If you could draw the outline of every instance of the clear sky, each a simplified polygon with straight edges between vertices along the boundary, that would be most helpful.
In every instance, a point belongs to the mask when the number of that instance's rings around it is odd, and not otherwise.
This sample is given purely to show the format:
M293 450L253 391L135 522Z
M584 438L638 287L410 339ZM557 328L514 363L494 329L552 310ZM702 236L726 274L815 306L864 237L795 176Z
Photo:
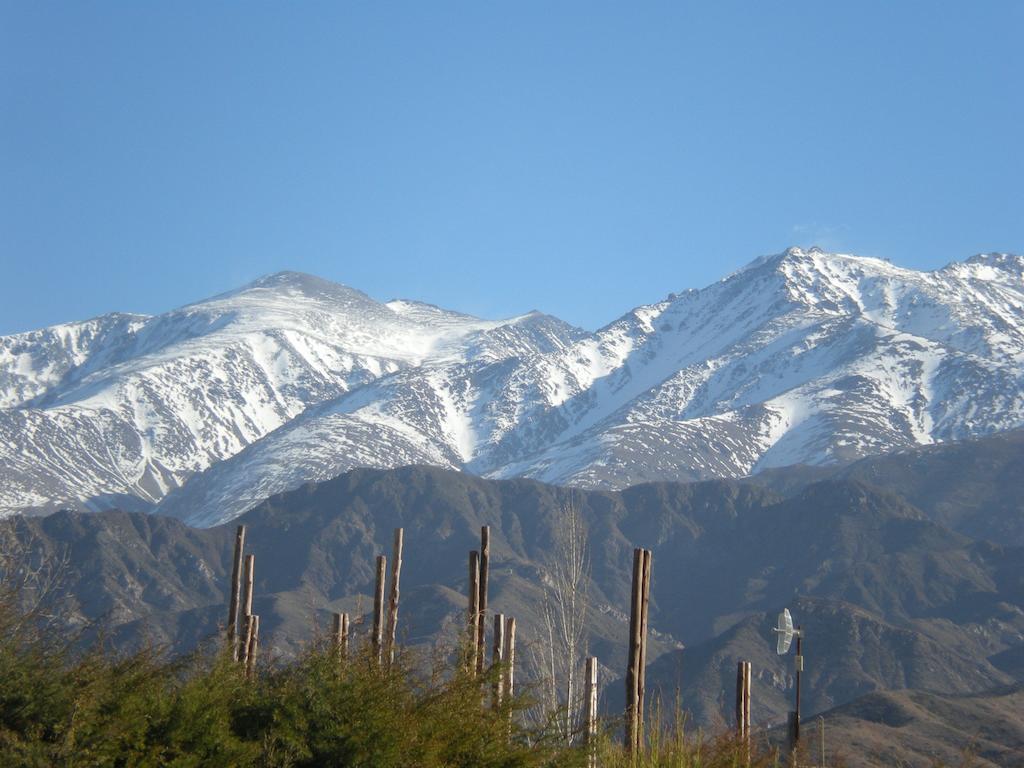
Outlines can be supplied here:
M899 264L928 269L987 250L1024 252L1024 2L725 2L272 2L0 2L0 334L119 310L157 313L286 268L307 271L360 288L378 299L415 298L493 318L539 309L594 328L636 305L714 281L757 256L797 243L885 257Z

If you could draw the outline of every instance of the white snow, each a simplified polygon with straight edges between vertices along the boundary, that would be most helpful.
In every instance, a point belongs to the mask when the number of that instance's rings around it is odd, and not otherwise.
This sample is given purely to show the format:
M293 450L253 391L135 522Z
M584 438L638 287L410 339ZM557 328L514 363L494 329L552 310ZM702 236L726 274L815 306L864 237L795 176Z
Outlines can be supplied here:
M482 320L414 301L377 302L357 290L288 272L158 317L113 315L0 339L0 512L72 502L97 509L109 493L160 502L160 510L207 524L231 517L266 495L358 466L391 466L427 462L493 476L530 476L557 482L612 488L657 478L734 476L785 463L822 463L1024 425L1024 262L1015 256L989 255L931 272L917 272L877 259L794 249L753 263L709 287L637 308L592 334L530 313L502 321Z

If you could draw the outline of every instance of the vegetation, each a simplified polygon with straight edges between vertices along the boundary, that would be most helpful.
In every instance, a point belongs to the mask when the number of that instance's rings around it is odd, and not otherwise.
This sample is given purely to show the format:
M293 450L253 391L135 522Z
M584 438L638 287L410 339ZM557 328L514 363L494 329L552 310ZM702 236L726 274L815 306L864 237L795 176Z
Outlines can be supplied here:
M264 669L250 681L228 656L211 648L171 662L151 651L119 656L104 650L102 645L78 655L48 639L38 626L7 609L0 610L0 766L372 766L473 767L586 766L586 749L567 745L557 724L523 726L522 710L529 705L529 692L496 710L487 705L492 681L469 678L458 665L437 664L431 674L415 674L402 658L387 672L361 653L343 660L329 647L315 647L289 664ZM637 765L716 768L739 765L739 749L725 741L709 743L674 728L652 735L652 752ZM606 733L597 747L602 767L633 765Z

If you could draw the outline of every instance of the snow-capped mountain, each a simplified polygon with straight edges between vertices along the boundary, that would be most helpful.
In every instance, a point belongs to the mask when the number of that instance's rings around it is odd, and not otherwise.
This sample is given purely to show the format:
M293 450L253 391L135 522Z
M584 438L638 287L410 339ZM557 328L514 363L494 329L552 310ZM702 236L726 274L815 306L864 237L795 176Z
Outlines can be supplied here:
M593 334L536 312L503 322L484 321L413 302L379 303L351 289L292 272L266 278L238 291L155 318L119 315L0 339L0 505L5 510L75 504L96 507L138 499L199 525L227 520L272 494L358 466L441 465L491 477L523 476L590 487L620 487L643 480L741 476L779 465L838 462L902 447L988 433L1024 425L1024 258L1001 254L980 256L929 273L903 269L878 259L792 249L754 263L703 290L691 290L630 312Z
M544 349L549 333L556 344L574 336L563 323L529 315L499 324L412 302L377 303L361 292L305 275L282 272L240 289L157 317L113 315L0 339L0 510L152 505L189 477L229 457L319 403L326 402L404 368L473 358L488 359L521 353L524 348Z

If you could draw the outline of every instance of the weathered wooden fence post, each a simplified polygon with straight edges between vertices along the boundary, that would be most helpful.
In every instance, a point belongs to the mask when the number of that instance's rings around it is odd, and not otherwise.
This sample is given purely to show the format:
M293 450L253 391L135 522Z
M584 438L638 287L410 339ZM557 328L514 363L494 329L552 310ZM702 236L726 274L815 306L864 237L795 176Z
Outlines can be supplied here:
M477 665L477 657L479 649L478 641L479 585L480 570L479 565L479 553L475 550L469 552L468 595L467 622L467 671L472 675L476 673Z
M339 613L335 612L333 616L332 643L333 648L336 654L339 658L343 658L347 655L348 647L349 623L349 615L346 613Z
M641 633L640 656L638 683L637 753L642 752L645 744L644 729L646 677L648 634L648 617L651 577L652 555L651 551L644 549L643 579L641 609Z
M503 701L505 671L503 667L505 644L505 618L503 614L497 613L494 617L492 659L492 667L494 678L492 694L492 708L499 709Z
M479 579L478 583L479 593L477 608L478 612L477 625L477 674L482 673L484 664L485 650L485 627L488 593L489 559L489 526L481 526L481 545L479 561Z
M389 665L394 661L400 593L400 580L404 532L403 528L399 527L394 530L392 566L386 641L387 645L385 656Z
M585 708L584 719L584 737L588 755L587 760L588 768L596 768L597 757L596 753L597 737L598 677L598 665L596 657L587 657L586 661L584 687L584 704Z
M334 612L332 618L331 646L335 654L340 654L342 627L342 618L343 614L339 612Z
M636 547L634 555L630 623L629 653L626 680L626 699L627 705L625 735L625 747L628 752L635 755L641 751L643 743L643 724L646 654L649 596L651 573L651 554L649 550Z
M239 662L244 672L248 667L248 656L251 646L254 616L251 614L245 616L242 631L240 635L239 652Z
M639 617L642 585L643 550L636 548L634 552L629 631L628 659L626 677L626 702L624 748L630 753L635 752L637 740L637 722L638 670L640 659L641 625Z
M376 559L376 578L375 587L372 644L372 651L378 665L382 662L384 611L384 600L386 569L386 556L378 555Z
M751 738L752 729L751 710L752 686L752 665L747 661L745 671L744 700L743 705L745 728L745 743L747 759L749 760L749 749Z
M246 657L245 672L247 678L251 679L254 677L258 646L259 624L259 615L250 615L249 628Z
M238 646L236 640L238 629L238 619L245 531L245 525L239 525L236 530L231 581L231 589L229 597L229 608L227 624L227 641L228 647L231 651L233 660L238 661Z
M751 731L750 716L750 710L751 662L739 661L737 667L736 715L737 729L737 737L740 744L744 762L749 764Z
M515 647L516 621L514 617L510 617L506 619L505 632L505 647L503 656L505 664L505 697L511 699L514 695L515 687L514 671L515 667Z
M252 614L252 608L254 584L254 568L255 556L251 554L245 557L245 574L242 603L242 631L238 649L238 657L243 658L247 655L249 642L248 633L248 624L249 618Z

